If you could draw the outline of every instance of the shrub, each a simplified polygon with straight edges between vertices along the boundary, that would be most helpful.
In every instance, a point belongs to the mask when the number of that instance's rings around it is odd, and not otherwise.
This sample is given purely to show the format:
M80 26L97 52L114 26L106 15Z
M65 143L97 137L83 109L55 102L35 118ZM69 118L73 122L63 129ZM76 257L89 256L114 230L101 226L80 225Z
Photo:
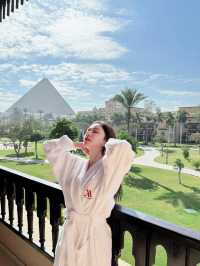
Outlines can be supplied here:
M117 138L121 139L125 139L126 140L132 145L132 149L137 153L137 151L138 143L134 137L128 135L128 132L124 130L120 130L117 135Z
M183 157L187 160L188 160L190 155L189 150L188 148L184 148L182 149L183 155Z
M200 169L200 160L195 160L197 161L193 161L193 165L197 171L198 170Z

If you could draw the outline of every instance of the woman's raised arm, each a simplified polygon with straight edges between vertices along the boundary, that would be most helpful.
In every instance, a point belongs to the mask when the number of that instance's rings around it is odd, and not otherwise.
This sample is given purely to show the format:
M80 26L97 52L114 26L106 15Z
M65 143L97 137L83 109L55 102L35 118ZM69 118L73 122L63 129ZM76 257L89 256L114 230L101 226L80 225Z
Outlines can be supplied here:
M135 157L135 153L132 149L131 145L128 141L114 138L111 138L106 142L105 147L105 153L103 157L103 162L105 174L104 187L105 191L114 195L117 191L120 185L121 184L126 173L128 173L133 163L133 161Z
M77 149L74 143L67 135L63 135L62 137L55 139L48 140L44 142L43 141L44 146L44 150L47 158L50 163L52 166L54 175L61 185L63 177L64 173L67 177L67 172L70 172L70 169L72 165L75 161L80 160L79 156L70 152L70 151L75 150Z

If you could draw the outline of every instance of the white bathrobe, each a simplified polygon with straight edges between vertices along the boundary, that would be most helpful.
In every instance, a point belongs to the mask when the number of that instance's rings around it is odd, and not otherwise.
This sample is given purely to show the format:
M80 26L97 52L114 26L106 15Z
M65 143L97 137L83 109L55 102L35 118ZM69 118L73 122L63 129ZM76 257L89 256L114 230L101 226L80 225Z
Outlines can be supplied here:
M87 170L89 160L69 151L76 150L72 140L67 135L63 135L61 138L49 140L44 142L44 149L48 160L52 166L52 170L62 189L64 197L67 213L65 221L59 234L58 241L56 246L55 255L54 266L111 266L112 248L112 239L111 230L106 220L110 215L115 203L114 196L123 180L124 176L130 170L135 154L130 144L125 140L110 138L105 145L106 150L104 156L97 161Z

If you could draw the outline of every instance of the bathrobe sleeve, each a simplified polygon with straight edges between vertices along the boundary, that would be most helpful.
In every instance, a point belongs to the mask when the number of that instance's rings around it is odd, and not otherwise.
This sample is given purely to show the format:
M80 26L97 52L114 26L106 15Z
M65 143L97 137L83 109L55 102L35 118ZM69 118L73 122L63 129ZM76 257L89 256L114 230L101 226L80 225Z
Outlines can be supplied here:
M62 182L65 176L66 179L70 174L72 167L74 167L77 161L80 160L79 156L70 152L70 151L75 150L76 150L74 143L67 135L63 135L63 136L57 139L54 139L48 140L43 143L44 145L44 150L47 158L49 162L52 166L53 172L55 176L57 181L62 185Z
M114 138L111 138L106 142L105 147L105 153L103 157L103 163L105 175L104 186L105 191L110 194L113 195L116 193L120 185L123 181L124 177L129 171L130 170L133 163L135 157L135 153L132 149L131 145L128 141Z

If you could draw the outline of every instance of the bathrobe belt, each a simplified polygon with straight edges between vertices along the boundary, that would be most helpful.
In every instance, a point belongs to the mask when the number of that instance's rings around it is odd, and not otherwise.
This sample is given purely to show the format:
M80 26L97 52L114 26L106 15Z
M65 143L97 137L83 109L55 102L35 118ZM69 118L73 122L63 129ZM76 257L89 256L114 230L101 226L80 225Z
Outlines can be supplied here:
M106 219L107 218L97 213L95 214L85 214L79 213L74 210L67 210L66 216L65 216L68 221L69 219L69 223L66 225L71 227L69 229L71 237L74 236L75 236L76 230L75 232L73 231L77 229L75 227L75 223L81 223L81 224L85 223L85 231L83 232L84 238L78 246L77 248L83 247L90 238L92 239L90 240L94 239L94 227L99 225L100 227L102 223L107 223Z

